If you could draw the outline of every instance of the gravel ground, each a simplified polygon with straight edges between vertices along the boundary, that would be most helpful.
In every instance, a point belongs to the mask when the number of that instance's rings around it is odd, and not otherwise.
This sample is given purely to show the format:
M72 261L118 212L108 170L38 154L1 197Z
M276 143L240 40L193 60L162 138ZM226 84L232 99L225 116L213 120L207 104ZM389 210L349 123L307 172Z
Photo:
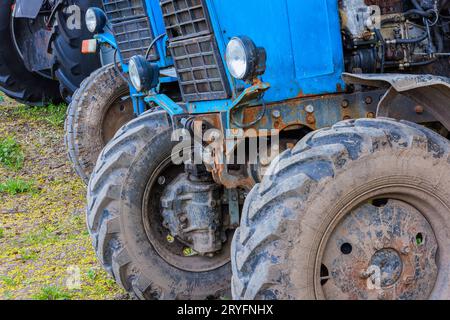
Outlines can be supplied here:
M93 251L85 225L85 187L75 174L67 160L63 137L64 133L63 126L65 106L50 106L46 108L34 108L16 104L0 94L0 299L128 299L127 295L108 277L99 264ZM8 163L1 159L2 143L14 144L16 164Z

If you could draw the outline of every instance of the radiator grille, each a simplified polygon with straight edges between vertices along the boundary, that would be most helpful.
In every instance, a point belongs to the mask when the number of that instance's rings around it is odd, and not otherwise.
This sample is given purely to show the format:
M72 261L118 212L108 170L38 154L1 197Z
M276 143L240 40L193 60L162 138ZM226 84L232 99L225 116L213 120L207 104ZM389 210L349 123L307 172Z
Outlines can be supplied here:
M169 48L175 64L184 101L195 101L224 99L229 97L229 88L223 64L211 26L206 4L203 0L160 0L162 11L167 33L170 43Z
M126 64L133 55L145 55L146 51L153 40L154 36L147 13L144 0L103 0L104 9L112 28L115 38L123 60ZM159 59L155 46L150 54L150 60L155 61Z

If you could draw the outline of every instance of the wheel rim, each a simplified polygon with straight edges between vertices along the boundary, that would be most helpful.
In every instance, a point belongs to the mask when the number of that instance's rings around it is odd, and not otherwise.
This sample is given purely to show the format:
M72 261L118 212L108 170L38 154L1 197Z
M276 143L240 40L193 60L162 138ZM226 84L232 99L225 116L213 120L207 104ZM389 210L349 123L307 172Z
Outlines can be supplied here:
M372 191L372 198L366 197L365 201L354 199L353 206L349 204L346 211L338 216L323 237L316 261L315 279L314 284L317 297L332 299L426 299L430 297L438 278L438 241L432 226L427 219L426 210L413 205L420 200L406 195L397 194L392 197L386 197L382 198L374 196Z
M133 104L131 98L127 95L129 94L128 89L119 94L111 100L113 102L107 107L102 120L102 137L104 144L107 144L115 135L118 130L124 125L133 119L134 115Z
M184 166L178 166L173 164L171 157L164 160L153 173L148 181L144 195L142 211L145 231L149 241L160 257L169 264L183 271L196 272L205 272L215 270L229 263L231 258L231 244L232 234L228 233L228 239L220 253L217 254L211 258L202 256L185 256L184 250L188 246L176 238L168 240L170 236L169 231L163 227L163 219L161 213L161 207L160 200L165 188L180 174L184 173Z

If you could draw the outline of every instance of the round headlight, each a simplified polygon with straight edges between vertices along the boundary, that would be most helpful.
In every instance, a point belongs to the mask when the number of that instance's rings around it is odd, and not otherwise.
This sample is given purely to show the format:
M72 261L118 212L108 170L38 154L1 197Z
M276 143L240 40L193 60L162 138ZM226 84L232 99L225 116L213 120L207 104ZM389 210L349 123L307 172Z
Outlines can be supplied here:
M106 24L107 20L107 18L104 12L100 8L92 7L86 11L85 18L85 22L88 30L92 33L98 33L102 32Z
M255 77L264 73L266 65L266 51L262 48L257 48L253 41L247 37L234 37L229 42L226 49L226 64L231 75L235 78L241 80L250 80Z
M129 77L131 82L135 89L139 92L146 90L149 90L156 87L159 82L159 68L157 64L152 63L148 61L141 55L131 57L128 67L129 71Z
M247 56L245 48L243 43L240 38L233 38L229 43L226 50L226 62L230 73L234 78L243 80L247 72L248 66Z

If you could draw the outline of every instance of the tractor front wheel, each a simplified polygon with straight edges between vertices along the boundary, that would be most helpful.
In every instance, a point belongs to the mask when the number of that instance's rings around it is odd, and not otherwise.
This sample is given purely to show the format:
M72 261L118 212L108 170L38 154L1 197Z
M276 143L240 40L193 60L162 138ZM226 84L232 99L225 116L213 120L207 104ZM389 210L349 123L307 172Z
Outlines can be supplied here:
M82 179L87 184L100 152L122 126L134 118L134 112L128 84L120 76L114 65L107 65L97 70L84 80L79 88L74 95L68 109L65 127L66 134L65 139L70 161L71 161L76 172Z
M275 161L261 184L255 187L246 200L241 225L235 235L232 247L233 280L232 287L234 298L241 299L450 299L450 282L448 276L450 236L450 145L449 141L430 130L415 124L387 119L361 120L341 122L333 127L308 134L294 149L285 152Z
M88 187L88 208L87 217L88 225L95 249L104 267L120 285L133 295L141 299L203 299L230 296L231 268L229 264L231 240L226 248L212 257L190 254L185 243L176 237L171 237L163 222L163 195L174 181L184 174L184 165L173 165L171 157L175 143L171 141L172 128L165 113L160 111L153 112L149 111L124 126L106 147L99 158Z

